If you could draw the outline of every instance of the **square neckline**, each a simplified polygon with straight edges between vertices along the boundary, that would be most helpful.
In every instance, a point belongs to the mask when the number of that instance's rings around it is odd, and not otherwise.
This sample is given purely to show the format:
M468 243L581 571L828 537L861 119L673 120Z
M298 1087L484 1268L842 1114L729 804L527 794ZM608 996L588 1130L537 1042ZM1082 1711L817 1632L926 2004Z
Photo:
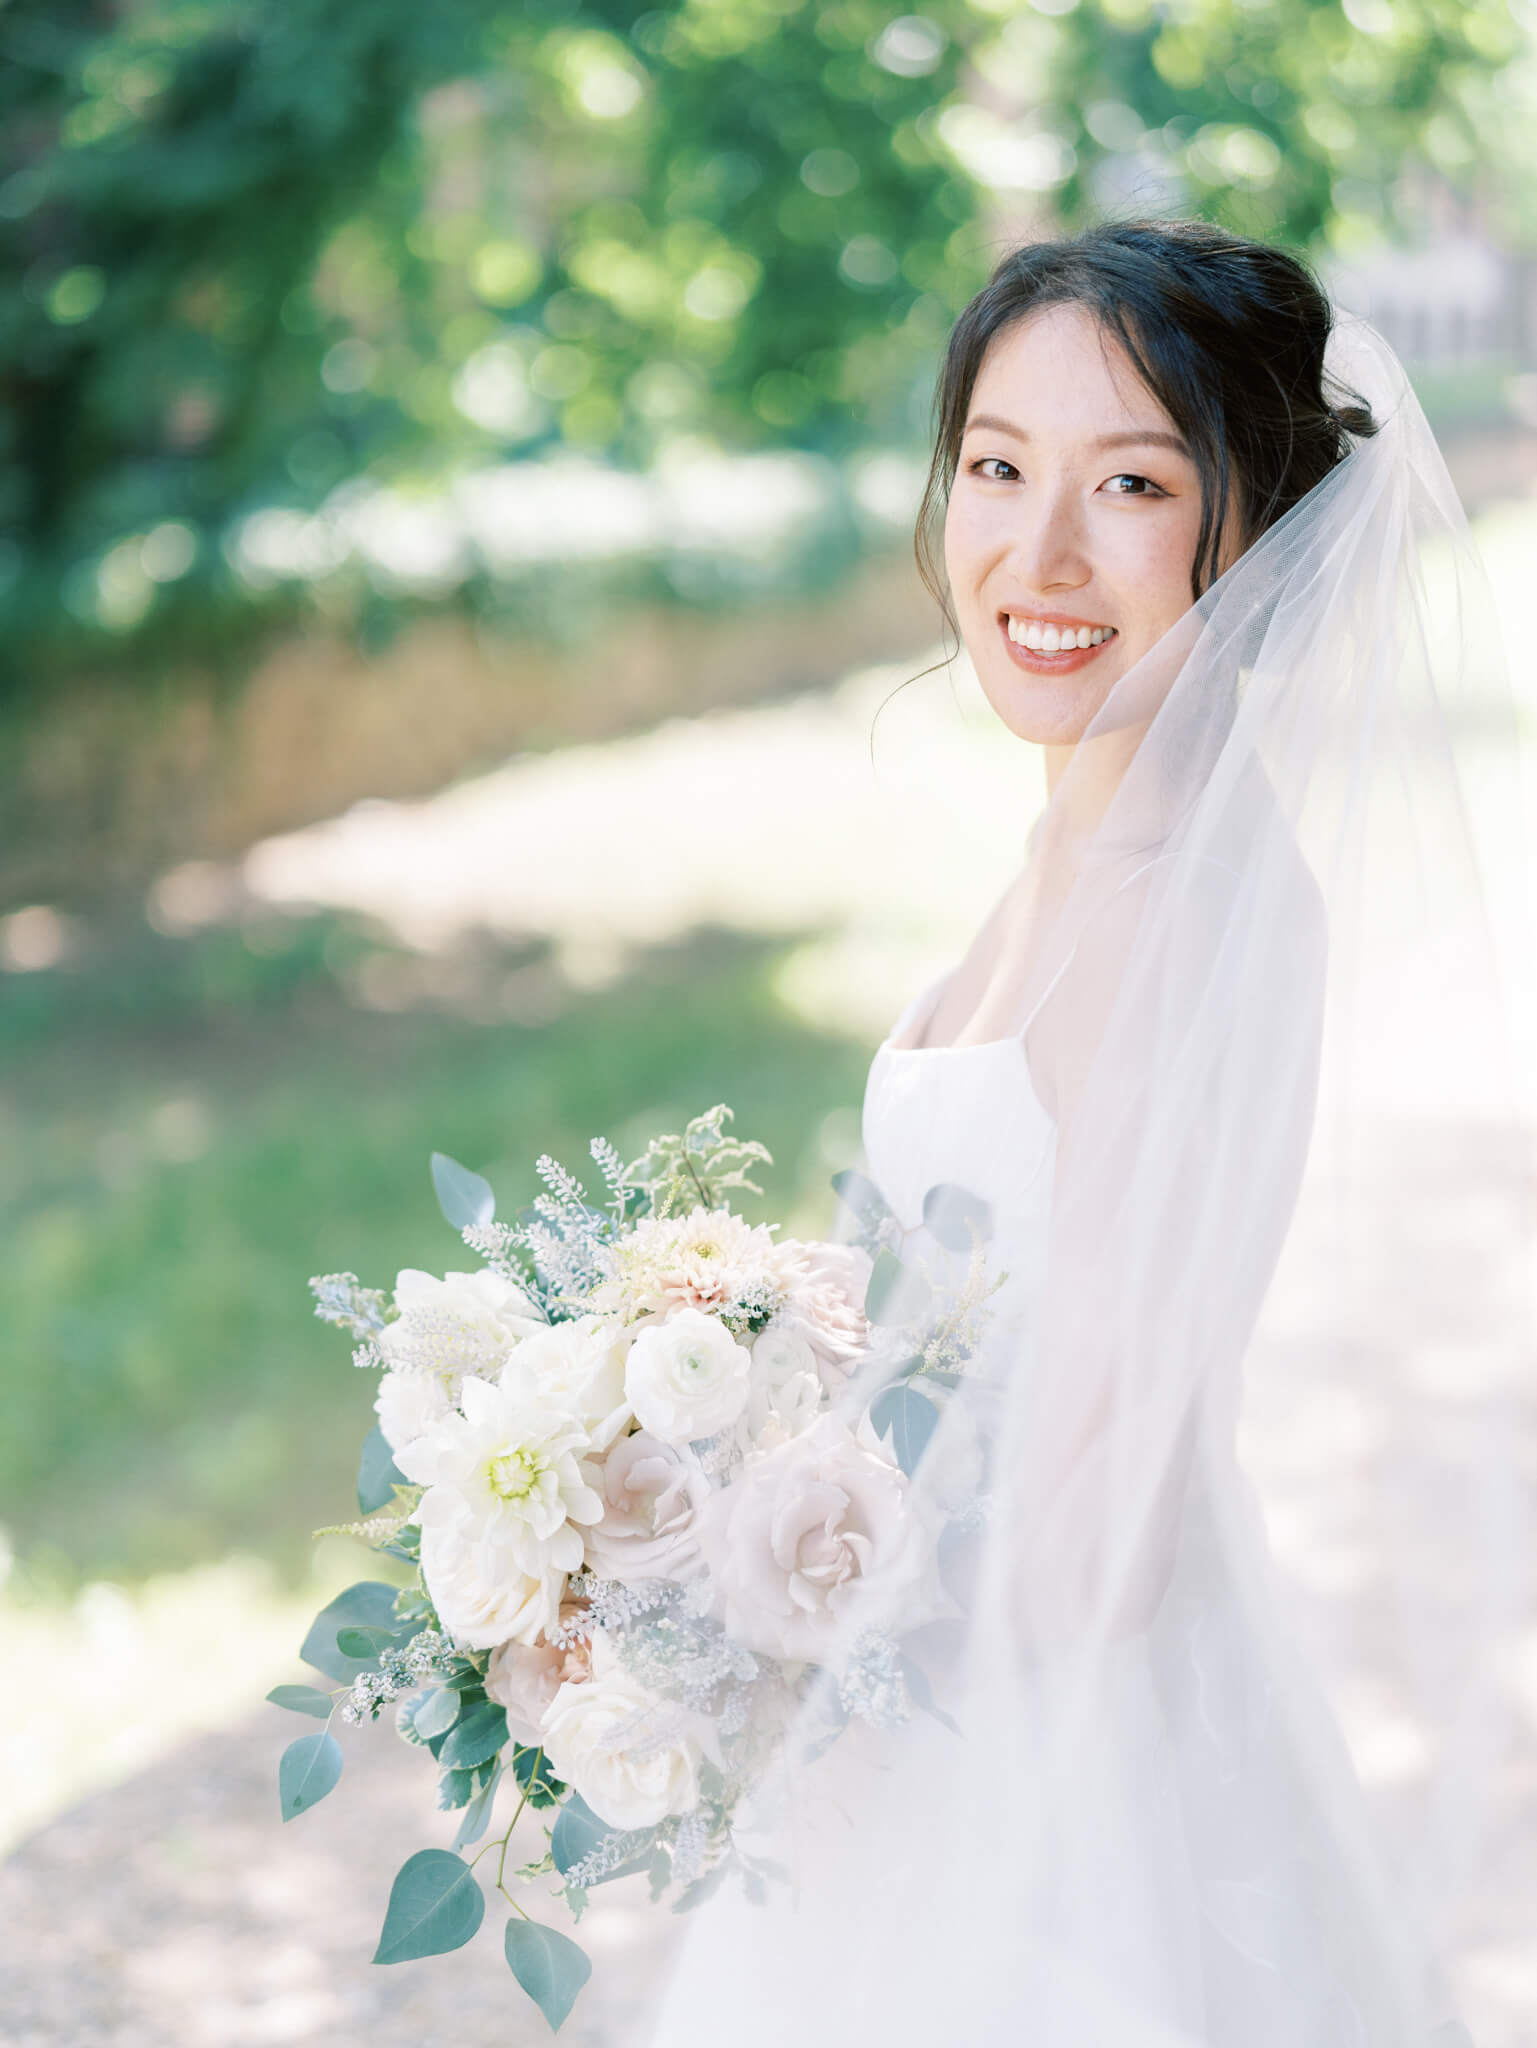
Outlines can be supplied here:
M893 1042L899 1032L921 1018L923 1025L931 1021L943 991L958 970L952 966L926 986L909 1002L877 1049L877 1055L951 1055L995 1051L1002 1047L1014 1047L1028 1062L1022 1032L999 1038L959 1045L897 1045Z

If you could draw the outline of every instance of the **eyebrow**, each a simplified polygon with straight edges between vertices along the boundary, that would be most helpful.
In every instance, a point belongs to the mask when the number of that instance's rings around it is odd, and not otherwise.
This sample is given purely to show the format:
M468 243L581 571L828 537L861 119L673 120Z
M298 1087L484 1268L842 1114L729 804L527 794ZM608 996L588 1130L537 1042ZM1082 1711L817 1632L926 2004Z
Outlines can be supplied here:
M1119 447L1149 445L1165 447L1187 456L1191 453L1186 441L1176 433L1153 428L1117 432L1097 437L1092 444L1095 448L1106 450ZM1025 429L999 415L981 413L972 416L967 420L963 433L984 429L1005 433L1023 442L1031 438Z

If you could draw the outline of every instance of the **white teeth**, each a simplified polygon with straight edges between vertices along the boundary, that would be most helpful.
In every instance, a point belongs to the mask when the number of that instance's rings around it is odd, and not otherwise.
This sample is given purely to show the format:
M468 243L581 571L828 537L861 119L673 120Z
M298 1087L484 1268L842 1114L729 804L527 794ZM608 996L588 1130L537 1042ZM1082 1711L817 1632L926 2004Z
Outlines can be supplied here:
M1007 614L1006 621L1008 635L1011 641L1035 651L1052 652L1100 646L1113 637L1115 628L1059 627Z

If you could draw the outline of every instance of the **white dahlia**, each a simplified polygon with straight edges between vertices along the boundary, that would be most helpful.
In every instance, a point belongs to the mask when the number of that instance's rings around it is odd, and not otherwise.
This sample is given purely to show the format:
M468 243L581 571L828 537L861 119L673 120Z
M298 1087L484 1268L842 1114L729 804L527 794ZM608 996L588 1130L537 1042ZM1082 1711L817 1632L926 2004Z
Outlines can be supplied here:
M595 1486L597 1471L583 1456L590 1447L589 1435L567 1412L529 1398L521 1387L499 1387L472 1376L460 1388L460 1406L395 1455L405 1476L426 1488L416 1514L422 1530L422 1569L441 1619L460 1640L485 1648L509 1639L528 1642L556 1620L565 1575L581 1567L583 1553L582 1527L599 1521L605 1509Z
M616 1310L625 1321L666 1317L688 1308L719 1315L745 1303L764 1311L777 1304L781 1292L777 1274L778 1249L768 1226L751 1226L729 1210L698 1207L681 1217L642 1219L614 1249L615 1273L594 1298L600 1308Z

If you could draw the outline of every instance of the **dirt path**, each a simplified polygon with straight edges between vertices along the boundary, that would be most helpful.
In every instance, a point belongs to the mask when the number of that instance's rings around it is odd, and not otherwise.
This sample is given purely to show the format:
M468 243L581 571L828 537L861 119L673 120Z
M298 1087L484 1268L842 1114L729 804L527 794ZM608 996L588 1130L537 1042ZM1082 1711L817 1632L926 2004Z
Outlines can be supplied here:
M452 1955L384 1968L370 1963L394 1871L414 1849L448 1842L447 1821L433 1811L433 1774L387 1727L340 1731L348 1759L343 1782L323 1807L285 1827L277 1817L277 1755L303 1723L272 1708L222 1734L197 1741L124 1785L88 1800L32 1837L0 1870L0 2041L8 2048L349 2048L531 2048L552 2036L511 1976L499 1946L503 1915L491 1909L472 1944ZM559 2038L563 2048L623 2048L644 2035L638 2018L678 1924L627 1881L593 1904L581 1925L595 1973Z

